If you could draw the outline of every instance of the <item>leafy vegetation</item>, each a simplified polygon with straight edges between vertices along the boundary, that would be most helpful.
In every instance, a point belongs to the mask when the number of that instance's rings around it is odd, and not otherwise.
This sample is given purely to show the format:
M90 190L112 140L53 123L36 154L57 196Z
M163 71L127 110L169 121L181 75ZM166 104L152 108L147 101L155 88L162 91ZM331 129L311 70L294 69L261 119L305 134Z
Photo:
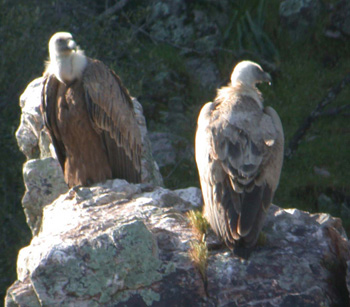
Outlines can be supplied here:
M258 62L273 75L273 87L261 86L266 105L272 105L281 116L287 144L303 120L317 105L327 93L328 89L335 85L350 71L350 40L334 40L324 36L324 28L329 19L322 15L316 26L310 30L308 41L292 41L287 30L281 27L278 14L279 1L189 1L187 9L178 8L176 22L163 30L179 31L180 26L194 25L194 30L181 36L184 40L175 40L167 31L162 37L154 35L155 31L153 26L159 19L154 14L148 1L130 0L122 10L105 14L107 7L113 5L114 1L42 0L29 1L17 0L8 1L0 0L0 64L0 204L0 251L0 297L15 278L15 262L18 249L29 243L31 236L21 206L21 200L24 190L21 173L22 165L25 159L18 149L14 135L19 123L20 111L18 104L19 96L31 80L41 75L47 55L47 43L51 35L58 31L70 31L87 55L102 60L117 72L133 96L137 96L143 107L150 131L167 131L182 137L176 144L179 151L188 151L189 155L178 160L177 164L161 168L167 188L178 188L199 186L192 148L198 113L201 106L215 97L215 88L228 82L233 67L238 60L249 59ZM328 211L340 217L341 205L349 195L350 152L348 120L348 114L341 113L337 115L326 115L317 119L301 142L295 155L285 160L280 183L274 202L278 205L286 207L296 207L313 212L319 211L318 200L321 193L329 196L335 204ZM188 68L186 61L190 58L212 61L218 69L218 84L203 87ZM345 88L331 106L347 105L350 88ZM315 167L327 170L330 175L326 177L316 174ZM349 231L349 220L343 217L344 224ZM208 24L208 28L201 28L201 24ZM201 18L207 22L197 22Z
M230 22L226 28L223 36L225 41L239 54L254 50L258 54L264 58L274 59L277 62L279 58L279 53L274 44L264 30L266 7L265 0L253 1L247 1L241 0L234 2L234 10Z

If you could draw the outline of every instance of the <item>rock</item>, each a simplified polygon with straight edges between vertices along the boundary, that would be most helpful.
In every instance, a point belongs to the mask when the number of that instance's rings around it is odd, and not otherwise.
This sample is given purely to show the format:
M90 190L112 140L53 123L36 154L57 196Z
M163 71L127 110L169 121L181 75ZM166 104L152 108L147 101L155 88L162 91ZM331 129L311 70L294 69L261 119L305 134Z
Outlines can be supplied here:
M41 100L42 78L37 78L31 82L23 93L20 98L20 105L22 112L20 124L16 132L16 137L18 145L20 149L25 155L27 159L34 159L40 157L39 141L40 137L40 131L42 130L43 122L40 109Z
M272 205L263 231L266 235L267 244L257 248L249 260L243 262L239 259L233 257L228 253L216 253L211 256L208 269L208 277L214 271L217 278L208 279L209 296L217 296L218 304L222 306L228 301L234 302L238 306L330 306L335 305L340 306L347 305L348 299L345 276L346 262L349 256L349 244L339 218L333 218L327 214L311 214L294 209L284 210ZM334 277L342 271L342 276Z
M183 0L166 0L162 1L154 0L149 7L150 12L151 12L147 22L151 36L155 41L173 44L181 48L183 54L190 52L193 48L201 52L211 52L213 47L218 45L222 38L218 24L223 20L227 21L225 14L219 13L221 9L211 10L209 15L205 10L191 9L192 5L188 2Z
M219 85L219 72L217 67L210 59L206 58L191 58L186 61L186 65L191 76L204 88L211 88L216 89Z
M282 25L287 28L292 38L296 40L301 39L305 39L309 38L311 33L310 30L315 24L317 18L320 14L322 8L320 0L285 0L281 2L279 9L279 13Z
M150 27L150 32L151 36L156 38L159 41L167 41L182 45L187 42L194 36L194 31L193 26L186 22L186 2L182 0L177 0L175 1L168 1L156 2L151 6Z
M152 154L152 150L151 143L148 136L146 121L144 115L143 117L143 112L142 105L138 102L136 98L133 98L132 101L134 105L134 109L136 116L137 121L141 132L142 142L142 155L141 164L142 174L141 172L142 178L142 183L150 183L156 186L163 186L163 180L156 162L153 158Z
M174 165L176 162L176 153L171 140L171 136L169 133L155 132L154 133L150 133L150 139L152 143L153 153L158 165L161 167L168 165Z
M68 188L63 179L63 174L56 157L55 151L51 143L50 137L44 125L40 108L41 100L42 78L37 78L30 83L20 98L20 104L22 111L20 125L16 132L16 136L19 148L27 156L27 161L24 166L23 173L26 190L22 202L25 212L28 224L33 234L36 235L40 227L41 217L41 211L44 206L51 202L61 194L66 192ZM152 153L151 144L148 138L146 123L141 104L135 99L133 99L134 108L137 120L141 133L143 146L142 149L142 182L151 184L157 186L163 186L163 181L157 165L153 158Z
M313 168L314 173L319 176L327 178L328 176L329 178L331 174L330 173L327 169L315 166Z
M51 157L48 158L27 160L23 167L23 178L25 186L25 193L22 200L22 204L27 219L27 223L31 230L33 235L37 234L40 228L41 224L42 210L44 206L50 203L63 193L67 192L68 188L64 180L62 170L57 160Z
M350 292L350 261L347 261L346 277L346 284L348 292L349 294Z
M116 179L87 188L73 188L44 208L41 229L28 246L20 250L17 266L18 279L7 291L5 306L73 305L104 306L312 306L346 305L349 301L347 266L345 262L350 261L349 243L340 220L325 214L311 214L294 209L285 210L273 205L270 207L264 229L266 244L257 247L247 261L235 256L224 247L209 252L206 282L193 264L189 255L190 242L194 239L190 226L185 217L185 212L193 207L191 203L201 203L200 190L195 188L174 192L160 187L145 191L146 184L130 184L123 180Z
M346 220L350 218L350 211L348 198L347 200L345 196L342 202L339 202L339 198L337 201L335 197L334 199L322 193L318 196L317 201L317 205L318 211L326 212L330 212L335 214Z
M152 145L153 151L153 155L159 167L162 167L172 165L176 165L177 161L180 161L184 159L193 160L193 155L194 149L192 144L189 144L187 140L169 132L153 132L149 134Z
M189 187L189 188L174 190L175 194L177 195L185 201L186 201L190 202L193 207L200 209L202 206L203 205L202 196L201 190L200 190L197 188L193 187Z
M5 306L12 307L19 306L23 306L38 307L42 306L39 302L29 278L27 277L24 282L21 282L17 280L11 287L11 291L12 291L11 295L5 297Z
M190 286L196 273L186 253L188 243L191 238L191 231L186 221L180 214L180 209L174 210L173 205L178 204L177 208L183 206L182 210L187 210L191 207L189 203L184 201L173 192L158 187L152 192L142 192L143 185L134 185L118 179L88 188L76 188L59 197L54 203L44 208L42 225L39 234L33 238L31 245L20 251L17 267L18 279L9 291L6 301L7 306L15 305L26 300L33 299L29 305L79 305L83 304L102 305L114 304L121 302L135 301L148 306L168 295L172 300L179 294L170 292L182 288L178 285L180 281ZM159 284L163 280L168 280L168 284ZM182 291L186 293L188 289L183 287ZM164 287L169 287L166 294Z
M339 0L332 9L332 11L330 15L330 22L329 27L326 31L326 36L333 38L349 38L350 34L350 2L346 0Z

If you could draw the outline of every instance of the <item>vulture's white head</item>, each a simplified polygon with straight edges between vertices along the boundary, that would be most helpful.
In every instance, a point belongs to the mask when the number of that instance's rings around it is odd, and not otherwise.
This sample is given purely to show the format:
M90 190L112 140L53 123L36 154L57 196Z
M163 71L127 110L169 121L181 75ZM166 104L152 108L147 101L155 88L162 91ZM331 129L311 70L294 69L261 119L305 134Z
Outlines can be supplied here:
M264 72L260 65L250 61L242 61L236 65L232 73L231 77L231 81L232 85L237 85L235 84L240 83L246 86L248 86L255 87L256 83L267 82L270 84L272 79L271 78L270 74Z
M50 60L47 67L46 71L55 75L61 82L68 83L73 81L78 78L80 78L87 64L87 60L82 50L81 51L73 39L71 34L67 32L56 32L51 38L49 42L49 56Z
M76 52L77 48L77 46L71 34L67 32L56 32L51 38L49 42L49 49L50 59L53 60L57 58L68 56L73 52Z

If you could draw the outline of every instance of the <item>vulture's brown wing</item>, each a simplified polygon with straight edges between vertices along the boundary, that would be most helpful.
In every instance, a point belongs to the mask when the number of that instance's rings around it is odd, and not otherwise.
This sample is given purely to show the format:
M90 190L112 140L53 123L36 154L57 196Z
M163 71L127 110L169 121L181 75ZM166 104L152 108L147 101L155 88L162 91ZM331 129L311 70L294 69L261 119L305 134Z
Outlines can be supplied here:
M121 178L136 183L141 182L141 135L136 120L131 99L126 89L122 84L118 76L101 62L96 60L89 60L88 64L83 76L83 84L85 92L88 112L95 130L102 136L106 149L114 178Z
M283 133L281 125L276 124L270 115L263 113L259 108L254 109L255 104L251 104L246 100L243 110L232 109L232 104L220 105L212 113L211 118L205 129L207 137L207 145L210 149L208 153L207 162L201 177L201 184L206 186L206 195L202 194L205 200L207 214L214 231L222 237L228 246L234 246L237 241L248 247L255 244L262 226L265 214L270 204L278 182L282 163L283 147Z
M66 153L65 148L60 135L57 125L57 95L59 84L58 79L53 75L45 74L43 81L43 85L41 97L41 111L44 119L44 123L48 130L59 162L64 173L64 166L66 157Z
M210 127L211 118L214 107L213 103L209 102L203 106L198 117L197 128L195 139L195 157L197 165L203 198L204 204L204 213L215 233L219 236L230 246L226 239L232 236L228 232L229 228L227 224L226 214L227 210L222 206L224 200L230 192L230 190L225 190L223 185L224 181L227 176L223 169L219 160L213 157L213 146L212 148L213 136ZM235 239L239 239L238 235Z

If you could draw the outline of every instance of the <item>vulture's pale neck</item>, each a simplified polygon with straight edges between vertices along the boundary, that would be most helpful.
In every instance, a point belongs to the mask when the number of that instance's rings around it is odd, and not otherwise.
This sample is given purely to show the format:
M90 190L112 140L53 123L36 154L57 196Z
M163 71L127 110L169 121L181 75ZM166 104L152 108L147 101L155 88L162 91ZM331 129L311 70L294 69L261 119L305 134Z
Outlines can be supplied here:
M255 87L256 82L243 82L240 80L236 80L236 81L231 83L232 88L234 88L237 93L242 96L248 96L254 99L261 109L263 109L263 100L261 92L258 90L256 86Z
M71 82L77 79L80 79L87 64L87 59L82 50L77 50L76 52L72 51L71 53L62 55L55 53L50 53L50 60L47 71L50 73L55 75L58 80L66 84Z

